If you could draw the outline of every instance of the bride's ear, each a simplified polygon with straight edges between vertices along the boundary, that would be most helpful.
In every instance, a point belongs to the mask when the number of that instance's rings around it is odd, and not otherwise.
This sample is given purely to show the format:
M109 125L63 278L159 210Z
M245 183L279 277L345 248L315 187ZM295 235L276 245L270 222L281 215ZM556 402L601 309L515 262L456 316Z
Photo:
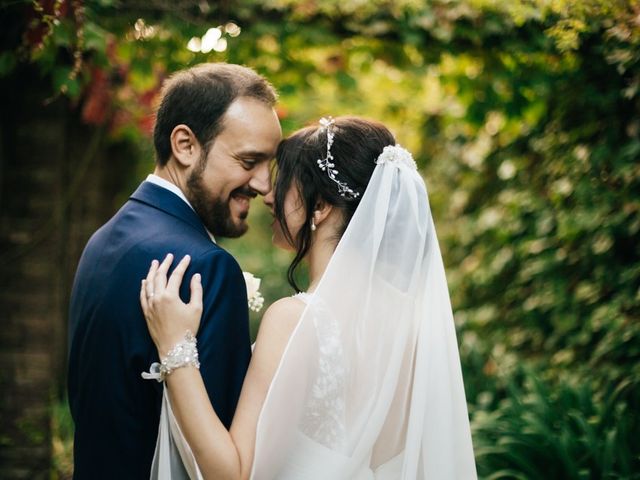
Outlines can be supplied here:
M195 165L199 159L200 153L199 149L200 147L195 135L189 127L183 124L180 124L175 127L172 132L170 138L171 147L172 151L172 155L178 164L185 168Z
M329 218L331 214L334 210L333 206L324 200L320 199L316 203L313 213L313 221L317 228L319 226Z

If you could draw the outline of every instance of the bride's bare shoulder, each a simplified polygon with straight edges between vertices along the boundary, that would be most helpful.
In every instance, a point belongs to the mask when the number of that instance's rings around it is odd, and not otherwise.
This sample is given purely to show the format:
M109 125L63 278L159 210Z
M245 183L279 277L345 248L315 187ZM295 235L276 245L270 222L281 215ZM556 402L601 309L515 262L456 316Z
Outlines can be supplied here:
M278 300L269 306L262 318L260 325L258 336L258 340L263 336L290 336L302 314L306 305L303 301L295 297L286 297Z
M295 297L284 297L271 304L266 311L261 322L261 326L266 323L283 323L287 324L293 322L295 324L302 314L306 305L303 301Z

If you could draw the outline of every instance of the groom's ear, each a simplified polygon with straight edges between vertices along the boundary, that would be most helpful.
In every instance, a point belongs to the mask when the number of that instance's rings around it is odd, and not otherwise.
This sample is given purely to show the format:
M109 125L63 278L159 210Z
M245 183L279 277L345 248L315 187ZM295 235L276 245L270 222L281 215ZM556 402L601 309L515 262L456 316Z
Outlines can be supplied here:
M198 142L195 135L189 127L183 124L178 124L173 130L171 134L170 139L172 154L178 164L186 168L190 167L196 163L200 155Z

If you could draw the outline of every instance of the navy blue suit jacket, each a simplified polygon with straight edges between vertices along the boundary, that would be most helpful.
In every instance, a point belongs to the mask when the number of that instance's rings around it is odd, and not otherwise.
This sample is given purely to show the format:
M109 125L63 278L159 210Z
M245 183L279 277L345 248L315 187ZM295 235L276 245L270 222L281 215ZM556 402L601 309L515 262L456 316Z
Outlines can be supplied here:
M156 442L163 385L153 381L141 379L141 373L159 358L148 332L139 302L140 285L153 259L162 260L167 253L173 253L177 261L187 254L193 257L181 289L183 300L189 298L189 280L194 273L201 273L204 292L203 318L197 335L202 376L215 411L226 426L230 426L250 357L246 288L241 270L230 254L213 243L195 212L173 192L144 181L118 213L92 236L83 252L74 281L70 309L69 402L75 424L74 479L148 479Z

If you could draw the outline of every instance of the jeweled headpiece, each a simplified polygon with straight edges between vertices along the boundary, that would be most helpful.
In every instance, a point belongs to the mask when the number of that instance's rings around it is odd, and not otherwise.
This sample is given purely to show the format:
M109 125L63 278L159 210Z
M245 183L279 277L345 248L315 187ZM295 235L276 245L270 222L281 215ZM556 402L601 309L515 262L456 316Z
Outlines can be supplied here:
M325 157L317 160L317 164L322 171L326 171L329 179L336 183L338 187L338 192L343 198L350 199L354 199L360 196L360 193L351 189L346 182L343 182L337 179L338 171L335 167L334 160L331 150L335 133L334 129L335 121L331 116L321 118L319 122L322 127L326 130L327 136L327 148Z

